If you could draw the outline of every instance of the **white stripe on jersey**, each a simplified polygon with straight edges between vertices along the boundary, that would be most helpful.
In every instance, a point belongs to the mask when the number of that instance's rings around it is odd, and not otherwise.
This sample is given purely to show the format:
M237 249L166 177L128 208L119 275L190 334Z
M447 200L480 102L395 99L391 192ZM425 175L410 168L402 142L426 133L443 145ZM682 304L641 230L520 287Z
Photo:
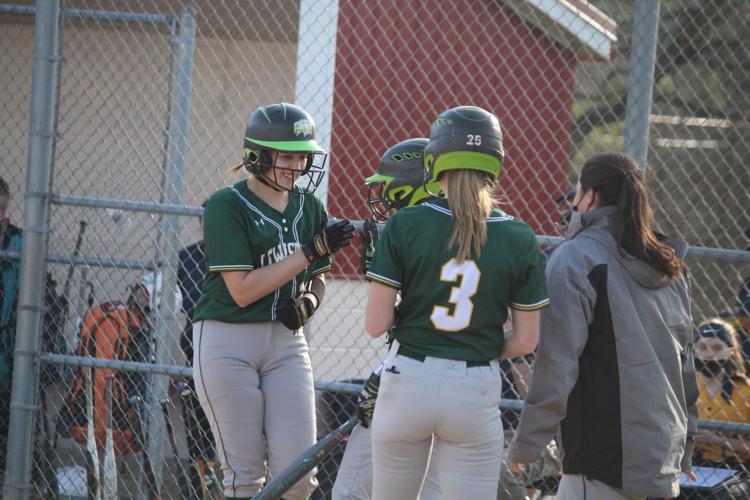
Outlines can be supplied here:
M423 206L426 206L446 215L452 215L451 210L440 206L434 205L428 202L422 203ZM512 216L506 215L504 216L499 216L489 217L485 218L485 222L500 222L513 220L515 218Z
M422 205L433 209L437 211L446 215L452 215L452 212L448 209L435 205L432 204L428 202L423 202Z
M244 264L239 264L237 265L220 265L208 266L208 270L212 271L239 270L253 270L255 266Z
M541 308L549 303L549 297L542 300L532 304L522 304L511 301L511 307L522 310L535 310Z
M298 212L294 219L292 223L292 231L294 239L298 246L301 246L301 243L299 239L299 233L297 227L298 222L302 218L305 199L305 195L302 193L300 193L299 208ZM294 276L292 286L292 294L296 289L296 276ZM292 296L291 298L293 299L296 297Z
M391 278L368 271L366 275L374 279L389 283L400 288L402 285L402 283Z

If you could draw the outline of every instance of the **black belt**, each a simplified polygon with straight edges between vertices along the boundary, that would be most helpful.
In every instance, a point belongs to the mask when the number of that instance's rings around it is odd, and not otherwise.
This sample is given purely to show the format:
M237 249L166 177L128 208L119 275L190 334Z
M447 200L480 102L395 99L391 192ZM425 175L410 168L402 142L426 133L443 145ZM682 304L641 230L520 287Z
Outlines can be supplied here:
M424 361L427 356L410 349L400 344L397 354L403 356L422 362ZM490 366L490 362L476 361L465 361L467 368L476 367L486 367Z

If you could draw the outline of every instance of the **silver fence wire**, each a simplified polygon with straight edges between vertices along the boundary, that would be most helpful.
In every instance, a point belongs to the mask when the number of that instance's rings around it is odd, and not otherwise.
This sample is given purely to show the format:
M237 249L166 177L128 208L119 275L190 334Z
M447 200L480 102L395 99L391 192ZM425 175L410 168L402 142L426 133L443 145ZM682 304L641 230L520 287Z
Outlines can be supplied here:
M0 369L0 452L21 453L3 458L7 498L89 497L105 477L106 427L112 427L118 490L104 480L109 497L208 498L221 498L221 475L211 434L191 388L190 317L200 291L201 205L211 193L232 181L226 171L241 160L244 122L256 106L282 101L298 103L315 117L319 142L330 152L326 177L318 191L332 217L361 221L369 217L364 179L375 171L383 151L400 140L428 135L430 122L441 112L458 104L476 104L499 115L506 152L500 184L507 211L532 225L546 253L559 243L559 227L584 158L605 150L625 151L643 160L657 231L689 242L695 327L708 319L726 322L750 366L750 167L750 48L750 5L741 0L538 2L527 0L383 1L327 0L223 0L190 3L177 0L20 0L0 3L0 255L2 322ZM355 414L357 389L386 354L386 343L367 338L362 325L367 289L360 270L359 240L337 255L324 303L305 328L316 381L319 438ZM748 496L750 389L741 369L733 380L733 397L701 393L699 447L693 460L716 478L713 494ZM553 442L524 479L504 470L497 498L552 495L561 466ZM531 359L504 361L504 422L508 444L534 367ZM53 133L34 129L32 67L52 68L47 112ZM35 44L37 12L59 4L56 35L49 58ZM316 498L330 498L344 443L319 465ZM31 422L11 445L6 444L11 413ZM39 143L49 145L49 178L37 178L38 152ZM33 263L31 236L38 234L40 260L34 271L21 271L22 252ZM95 429L96 453L87 453L88 400ZM707 498L708 488L684 488L685 498ZM24 226L31 206L45 227ZM22 287L36 304L17 308ZM92 456L101 456L101 474L92 474ZM85 374L92 374L90 399Z

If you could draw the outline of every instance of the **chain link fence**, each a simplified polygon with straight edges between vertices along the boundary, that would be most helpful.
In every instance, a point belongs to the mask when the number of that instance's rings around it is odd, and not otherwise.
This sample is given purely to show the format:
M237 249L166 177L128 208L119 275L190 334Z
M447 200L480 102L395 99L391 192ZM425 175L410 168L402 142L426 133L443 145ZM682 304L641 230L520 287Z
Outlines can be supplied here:
M61 0L55 44L47 54L35 42L36 9L56 1L0 3L0 176L2 337L0 367L0 450L31 459L5 457L5 490L50 499L54 489L70 496L87 496L93 485L86 437L87 399L92 399L99 451L103 453L107 413L114 419L119 498L180 497L186 471L194 497L221 497L209 429L202 420L190 387L189 318L198 292L202 204L211 193L230 182L225 172L242 158L241 140L247 114L259 105L282 101L299 103L316 119L320 144L330 151L328 175L318 191L332 216L361 221L369 216L363 179L375 171L383 151L400 140L428 135L430 121L448 107L471 103L493 111L501 120L507 154L500 185L507 198L506 210L531 224L544 247L559 242L557 229L584 158L599 151L616 150L647 158L647 177L658 230L690 242L695 324L717 316L738 334L740 347L750 360L749 324L750 152L750 7L742 0L636 2L606 0L546 2L527 0L386 1L320 0L221 0L191 4L173 0ZM359 248L338 253L324 303L306 328L317 387L318 434L320 438L355 414L356 389L385 355L386 344L366 337L362 325L367 290L359 270ZM718 441L727 443L716 474L735 473L716 487L729 494L747 483L747 427L750 422L750 388L738 377L734 399L721 405L702 393L702 442L695 460L715 458ZM534 365L525 360L505 363L504 415L508 442ZM505 476L498 498L515 498L528 488L551 493L559 466L551 450L526 485ZM46 107L52 128L45 133L32 108L32 69L47 64L52 102ZM329 498L344 444L319 466L317 498ZM10 412L27 418L32 447L7 447ZM38 237L42 266L37 273L20 268L22 225L25 246ZM128 353L96 350L102 317L114 338L124 339ZM37 178L35 146L48 141L50 178ZM49 228L22 224L35 199ZM643 31L657 15L657 44L643 47ZM652 81L649 76L648 51L655 52ZM11 374L34 382L27 391ZM91 398L87 398L86 373L92 373ZM632 149L640 135L648 149ZM688 498L702 498L698 489L685 491ZM21 395L10 405L13 383ZM740 425L720 430L721 420ZM39 324L32 323L35 303Z

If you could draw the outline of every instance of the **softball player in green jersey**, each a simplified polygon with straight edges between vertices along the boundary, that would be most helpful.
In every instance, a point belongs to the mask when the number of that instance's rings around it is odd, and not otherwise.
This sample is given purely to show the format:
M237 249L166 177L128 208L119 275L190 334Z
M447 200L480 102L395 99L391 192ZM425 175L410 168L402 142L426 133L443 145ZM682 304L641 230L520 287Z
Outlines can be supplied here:
M372 219L365 222L362 235L363 247L362 256L362 267L366 273L374 254L374 245L377 241L378 233L376 222L386 222L391 214L403 208L434 199L433 193L440 193L440 187L436 182L424 187L423 153L428 140L424 138L411 138L394 145L384 153L376 173L364 180L368 190L368 203ZM332 492L332 500L369 500L372 496L372 472L371 441L369 425L373 414L383 365L382 364L369 376L359 400L359 424L351 431ZM439 500L440 494L432 465L433 459L420 498L422 500Z
M350 243L354 228L347 220L328 226L325 208L312 192L321 180L326 154L314 139L314 121L300 106L282 103L256 109L249 117L244 141L245 155L243 163L232 169L235 173L244 167L252 174L246 179L221 189L211 196L204 211L205 247L208 271L194 317L193 339L194 343L193 370L197 395L210 423L223 473L224 495L228 498L251 498L264 484L267 470L275 475L316 440L313 376L302 326L320 305L325 291L324 273L330 269L330 255ZM306 498L316 486L314 470L288 491L287 499Z
M444 499L494 499L497 493L503 446L503 432L499 408L502 386L498 358L510 358L533 352L539 335L539 309L548 303L541 256L533 232L525 223L496 209L492 195L504 156L498 118L479 107L463 106L443 112L433 123L424 159L428 181L438 181L446 197L401 210L390 218L377 245L371 266L365 277L371 282L364 325L368 334L376 338L389 331L394 343L386 359L372 424L373 472L373 499L378 500L415 499L421 489L433 438L439 459L437 476ZM502 337L508 308L512 308L513 335ZM398 291L402 301L395 307Z

